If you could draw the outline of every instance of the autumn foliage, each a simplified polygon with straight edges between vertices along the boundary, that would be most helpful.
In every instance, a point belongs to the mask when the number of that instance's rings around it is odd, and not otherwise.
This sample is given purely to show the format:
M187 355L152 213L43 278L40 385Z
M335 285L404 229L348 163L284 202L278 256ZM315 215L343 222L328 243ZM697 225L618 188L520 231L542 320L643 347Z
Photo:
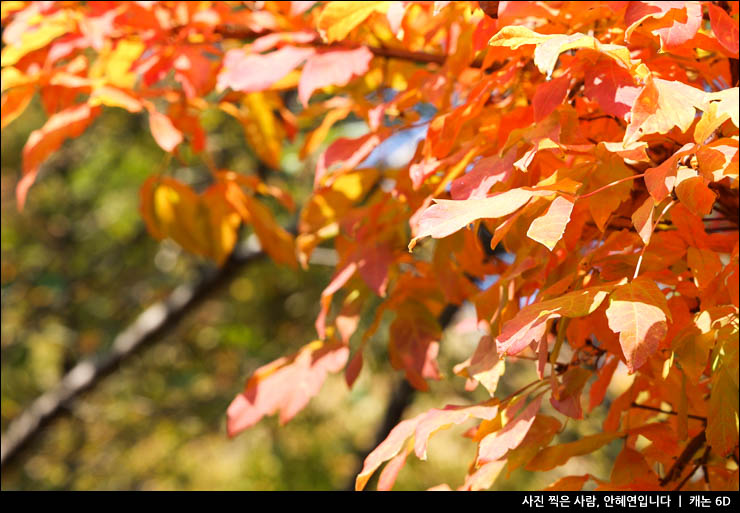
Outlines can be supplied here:
M384 319L391 321L387 337L389 361L418 391L428 390L430 380L463 379L469 392L481 385L491 398L479 404L444 405L401 422L367 458L355 484L360 490L384 463L377 487L390 489L409 454L425 460L429 438L440 429L463 423L478 452L460 489L486 489L512 470L547 471L622 438L611 476L575 475L558 480L550 489L642 490L646 489L738 489L738 2L266 2L2 2L2 127L14 121L37 93L49 118L27 140L16 198L21 209L45 160L68 139L80 136L103 109L120 108L145 116L156 144L176 158L186 146L212 168L212 183L202 191L157 172L141 185L141 213L153 238L170 238L188 251L223 265L245 226L257 236L264 251L279 264L306 267L315 247L332 247L338 255L336 271L320 297L315 340L308 333L299 351L255 370L227 410L229 435L236 435L270 414L289 421L319 392L328 373L343 372L350 388L363 368L363 354ZM207 109L220 109L242 124L247 145L269 172L215 169L200 116ZM437 363L446 307L472 303L482 336L475 352L450 370ZM270 176L279 177L283 143L303 136L302 157L316 157L313 194L300 206ZM552 442L567 422L578 422L600 405L620 364L632 375L631 385L612 401L600 430L569 443ZM393 170L363 165L370 153L402 132L420 128L426 131L409 164ZM506 398L496 393L509 361L529 360L539 378ZM363 119L368 133L323 144L332 127L346 119ZM297 227L279 225L273 206L298 213ZM356 334L362 316L371 320L369 329Z

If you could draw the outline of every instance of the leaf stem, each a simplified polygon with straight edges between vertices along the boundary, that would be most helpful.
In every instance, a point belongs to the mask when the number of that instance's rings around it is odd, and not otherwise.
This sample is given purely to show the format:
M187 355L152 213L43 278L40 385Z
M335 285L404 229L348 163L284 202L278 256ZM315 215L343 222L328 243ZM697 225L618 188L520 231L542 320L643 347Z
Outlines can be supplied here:
M672 200L673 201L669 202L660 214L654 224L651 230L651 234L654 232L661 220L664 215L676 202ZM633 280L636 279L639 273L644 255L649 243L644 245L640 253L633 278Z
M584 195L578 196L574 199L579 200L587 198L597 194L609 188L624 182L635 179L640 178L645 176L645 172L640 174L634 175L617 180L606 185L594 191L588 193Z

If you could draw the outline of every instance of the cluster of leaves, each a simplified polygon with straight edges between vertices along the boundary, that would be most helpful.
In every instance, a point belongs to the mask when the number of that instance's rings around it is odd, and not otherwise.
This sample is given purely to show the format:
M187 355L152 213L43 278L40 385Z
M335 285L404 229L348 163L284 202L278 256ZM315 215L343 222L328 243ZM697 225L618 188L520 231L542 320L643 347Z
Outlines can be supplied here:
M43 161L68 138L79 136L105 106L146 113L155 142L176 157L186 145L212 169L212 183L201 192L170 177L154 175L141 186L141 211L152 236L172 239L188 250L223 264L238 239L241 225L251 226L266 252L279 263L305 266L317 246L333 244L339 263L321 298L316 341L255 371L227 411L232 436L274 413L287 422L319 391L328 373L344 371L349 387L361 372L366 345L386 315L392 315L388 344L390 363L419 391L444 375L436 362L442 332L441 317L448 305L474 304L482 339L472 356L452 369L471 391L481 385L491 397L483 403L434 409L400 423L366 460L356 484L359 490L386 460L377 487L389 490L411 451L424 460L429 437L442 428L472 420L478 422L464 434L477 444L477 455L460 489L488 489L503 469L550 470L619 438L624 442L609 480L587 474L564 477L552 489L580 489L591 479L601 490L698 488L738 489L738 2L262 2L3 2L2 127L15 120L38 91L49 118L27 141L17 196L21 207ZM215 168L199 116L212 107L223 110L243 125L247 144L266 167L279 170L283 142L305 132L302 157L318 153L313 192L301 207L296 236L278 224L263 197L274 197L286 210L295 208L289 194L256 174ZM588 412L601 404L614 373L622 363L635 379L611 405L600 432L566 444L552 444L565 419L583 419L582 396L588 395ZM426 132L408 166L379 170L362 164L401 134L420 129ZM506 398L495 395L509 359L532 359L539 378ZM321 146L333 124L352 117L365 121L367 134ZM368 331L356 333L362 314L375 315ZM704 480L688 481L701 467Z

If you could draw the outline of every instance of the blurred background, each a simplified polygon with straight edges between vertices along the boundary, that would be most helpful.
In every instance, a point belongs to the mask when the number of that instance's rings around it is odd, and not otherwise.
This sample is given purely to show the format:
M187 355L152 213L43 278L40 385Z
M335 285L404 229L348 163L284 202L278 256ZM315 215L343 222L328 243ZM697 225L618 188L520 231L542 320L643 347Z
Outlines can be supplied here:
M308 271L288 269L264 259L248 265L173 329L128 359L119 368L70 405L2 469L1 489L310 490L344 489L352 483L363 452L371 448L391 396L402 375L389 367L384 328L371 341L361 376L350 392L341 375L329 377L320 394L292 421L282 428L273 416L233 439L226 437L225 410L253 370L312 341L321 291L330 279L332 267L312 264ZM208 175L198 157L186 154L168 161L148 132L146 118L117 109L107 109L81 137L68 142L46 162L22 212L16 208L15 186L20 176L22 148L31 131L44 124L43 110L37 101L2 133L2 259L1 422L3 431L34 399L55 385L80 359L106 352L116 335L126 328L147 306L165 298L179 284L193 282L211 263L184 253L172 242L151 239L138 212L139 187L150 174L163 171L197 187ZM443 483L458 487L475 455L473 443L460 436L470 425L462 425L432 437L427 462L410 457L394 489L424 489ZM447 379L432 385L431 394L417 394L404 415L405 419L433 407L484 400L482 388L471 394L464 391L464 379L452 375L451 368L471 355L480 335L464 330L469 309L462 308L444 335L439 364ZM249 174L258 167L235 120L214 109L202 118L218 166ZM563 469L534 475L520 470L500 477L493 489L539 489L563 475L587 473L606 478L622 442L617 441L590 458L573 458ZM314 161L298 159L301 136L282 153L283 174L265 178L290 189L299 206L312 188ZM511 364L500 386L502 397L535 378L531 361ZM414 151L415 133L408 148L386 147L376 159L380 166ZM608 400L578 427L585 434L598 433ZM358 136L366 128L352 121L336 126L327 143L339 136ZM580 436L568 423L556 441L567 442ZM277 209L283 226L291 223L293 215ZM624 376L615 380L617 390L629 385Z

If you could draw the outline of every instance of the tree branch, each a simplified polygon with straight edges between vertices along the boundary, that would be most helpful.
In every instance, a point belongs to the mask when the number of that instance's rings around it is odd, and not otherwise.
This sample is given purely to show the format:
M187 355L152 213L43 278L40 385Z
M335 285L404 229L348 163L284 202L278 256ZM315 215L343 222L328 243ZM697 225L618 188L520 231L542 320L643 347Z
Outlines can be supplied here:
M661 486L664 486L668 483L678 478L682 473L684 468L691 460L697 451L703 446L706 441L705 431L702 431L689 441L684 449L667 473L660 481Z
M244 266L263 257L264 253L259 249L256 238L252 237L236 248L222 268L207 270L195 283L178 286L165 300L155 303L142 312L127 328L116 336L109 351L97 354L76 364L57 385L40 396L11 423L2 437L0 452L0 465L4 466L12 460L24 446L39 434L42 427L62 413L67 405L85 391L93 387L104 377L112 372L125 360L144 346L159 339L170 331L191 311L224 285L231 281Z
M394 48L366 46L375 56L392 58L424 64L434 63L442 66L446 60L446 55L432 54L425 52L416 52L407 50L400 48ZM270 32L263 32L257 33L250 29L245 27L224 25L215 27L215 32L225 38L247 40L270 34ZM334 48L346 48L346 45L336 44L327 44L322 41L317 33L314 40L309 43L315 47ZM481 63L472 63L472 67L480 67Z

